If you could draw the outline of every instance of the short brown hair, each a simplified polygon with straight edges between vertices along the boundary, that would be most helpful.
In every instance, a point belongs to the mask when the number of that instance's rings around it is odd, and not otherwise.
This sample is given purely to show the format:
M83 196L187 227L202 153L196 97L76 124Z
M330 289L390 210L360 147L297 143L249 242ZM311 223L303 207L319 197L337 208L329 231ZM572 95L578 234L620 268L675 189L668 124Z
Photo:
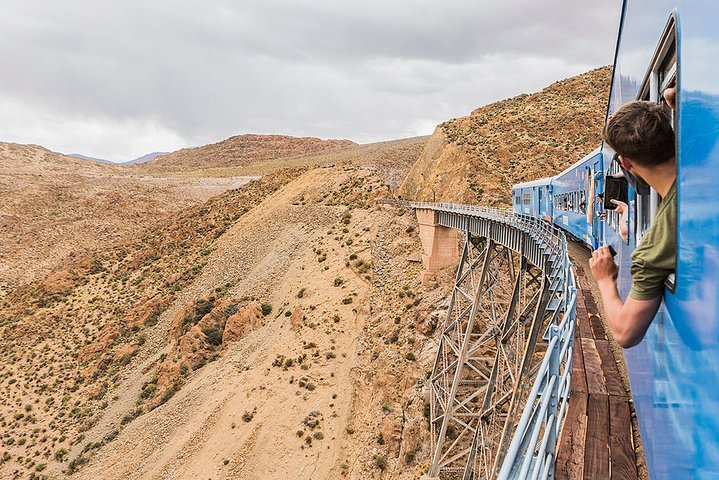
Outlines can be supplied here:
M675 156L675 134L672 128L670 111L667 106L647 101L633 101L623 106L611 116L604 129L603 135L606 142L615 152L636 162L641 165L650 167L664 163Z

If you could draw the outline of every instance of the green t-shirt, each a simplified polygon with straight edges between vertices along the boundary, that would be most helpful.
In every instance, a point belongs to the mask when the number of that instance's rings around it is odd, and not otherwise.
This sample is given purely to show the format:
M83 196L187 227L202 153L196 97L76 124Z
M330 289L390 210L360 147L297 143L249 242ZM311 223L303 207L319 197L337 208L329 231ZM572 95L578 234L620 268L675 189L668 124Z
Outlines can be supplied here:
M650 300L663 294L664 282L668 275L675 270L677 242L677 213L676 180L662 201L651 226L645 233L639 245L631 255L632 260L631 273L633 280L630 296L637 300Z

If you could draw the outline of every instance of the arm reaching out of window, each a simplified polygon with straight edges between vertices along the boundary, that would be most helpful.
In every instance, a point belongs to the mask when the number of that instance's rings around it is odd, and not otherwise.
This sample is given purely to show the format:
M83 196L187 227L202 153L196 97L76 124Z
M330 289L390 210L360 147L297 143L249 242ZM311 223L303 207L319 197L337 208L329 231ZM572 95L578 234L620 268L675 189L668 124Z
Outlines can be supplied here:
M616 278L619 271L607 246L594 251L589 262L591 270L598 284L602 297L607 322L616 341L624 348L629 348L638 344L643 338L661 303L662 295L648 300L638 300L628 296L626 303L622 301L617 289Z

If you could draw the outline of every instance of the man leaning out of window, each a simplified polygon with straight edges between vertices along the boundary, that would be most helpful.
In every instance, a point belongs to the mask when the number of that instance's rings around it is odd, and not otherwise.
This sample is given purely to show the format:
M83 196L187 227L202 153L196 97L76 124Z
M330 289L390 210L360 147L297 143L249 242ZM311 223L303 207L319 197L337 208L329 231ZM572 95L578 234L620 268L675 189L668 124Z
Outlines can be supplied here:
M616 280L619 271L607 246L594 251L590 262L590 267L599 287L604 305L606 319L617 342L624 348L635 346L642 340L661 303L664 290L664 281L675 269L677 219L675 137L671 122L671 113L667 106L645 101L635 101L625 105L612 116L605 127L604 140L617 153L621 167L630 183L637 189L639 184L646 184L656 190L664 198L650 228L645 232L641 242L632 254L632 287L625 302L619 297Z

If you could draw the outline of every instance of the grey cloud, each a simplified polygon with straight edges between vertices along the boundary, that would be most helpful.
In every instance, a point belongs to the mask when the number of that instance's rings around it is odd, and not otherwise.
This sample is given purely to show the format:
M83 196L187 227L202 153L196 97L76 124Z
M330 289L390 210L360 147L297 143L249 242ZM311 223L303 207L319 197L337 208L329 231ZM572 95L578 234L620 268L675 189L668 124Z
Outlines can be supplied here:
M611 62L620 8L620 0L584 2L570 0L460 1L344 1L318 0L97 2L93 1L9 0L0 19L0 62L6 66L0 79L0 92L27 123L26 130L8 124L11 114L0 115L0 140L44 142L51 148L125 160L147 152L135 150L153 143L149 135L161 131L155 151L176 148L176 143L201 144L246 132L281 133L373 140L416 134L449 117L465 114L483 103L539 88L552 81ZM78 127L76 134L58 136L49 117ZM131 140L122 136L143 134L139 125L153 125L144 138Z

